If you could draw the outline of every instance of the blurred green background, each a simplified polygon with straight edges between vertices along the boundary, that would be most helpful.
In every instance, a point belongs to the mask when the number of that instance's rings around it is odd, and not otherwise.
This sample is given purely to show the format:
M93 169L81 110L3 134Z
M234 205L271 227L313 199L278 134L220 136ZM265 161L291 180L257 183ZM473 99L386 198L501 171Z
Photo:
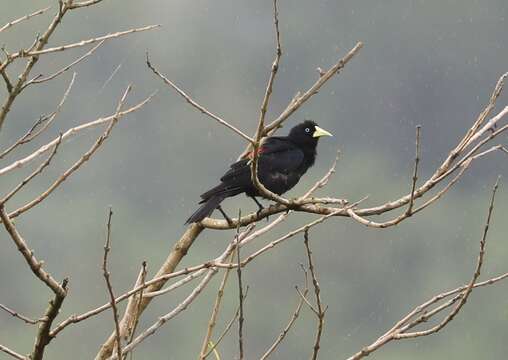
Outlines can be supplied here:
M77 80L64 108L47 135L21 150L24 155L67 128L112 113L125 86L134 83L131 104L159 88L158 96L142 110L122 120L99 153L45 202L16 220L19 230L56 278L70 277L70 292L59 319L104 303L108 300L101 269L107 207L113 206L113 248L110 265L115 292L121 293L130 287L144 259L153 275L171 247L185 229L183 222L195 209L199 194L215 183L245 145L243 140L192 108L151 73L144 63L146 50L157 67L207 107L247 132L253 133L274 52L272 1L111 1L67 15L49 45L59 45L134 27L159 23L163 28L107 42L94 56L76 67ZM312 118L336 136L320 142L317 164L288 196L298 196L330 167L338 147L342 152L336 175L320 194L356 200L370 194L365 206L378 204L408 193L413 165L415 125L422 124L421 179L428 177L483 109L499 76L508 70L508 4L505 0L385 1L279 1L283 55L268 118L278 115L297 91L305 90L317 79L316 67L327 68L359 41L366 43L357 57L315 97L292 117L284 130L304 118ZM334 219L310 232L324 303L329 304L320 358L341 360L373 341L413 307L437 293L466 283L473 273L491 187L499 173L507 175L506 158L496 153L476 164L441 201L393 229L371 230L344 218ZM505 359L508 348L508 310L507 283L474 292L462 312L439 335L391 344L371 356L376 359ZM244 271L244 281L250 288L245 307L246 359L259 358L284 327L298 299L293 286L303 282L299 264L306 261L302 237L296 237L255 261ZM196 359L219 282L219 275L194 304L136 350L136 359ZM4 230L0 232L0 302L34 318L43 312L51 294L36 281ZM1 149L12 143L42 114L53 111L73 74L69 73L50 83L31 87L16 102L0 135ZM112 330L112 314L107 312L79 326L71 326L48 346L47 359L90 359ZM508 193L503 179L495 209L482 279L508 271L507 225ZM92 144L100 129L83 132L62 145L52 167L9 204L10 211L42 191ZM272 359L306 359L312 350L315 327L315 317L306 309ZM2 312L0 316L0 343L26 354L31 350L36 330ZM233 236L233 232L207 231L197 240L183 263L189 266L217 256ZM29 45L51 20L47 13L1 34L0 43L12 52ZM143 317L140 330L153 323L159 315L170 311L190 290L190 286L155 300ZM2 1L0 24L50 4L56 10L56 1ZM81 49L42 57L32 74L51 73L87 50ZM245 250L245 254L315 216L298 213L286 224ZM237 307L237 281L230 281L218 333ZM223 360L237 357L236 329L219 347ZM0 179L2 194L36 167L32 165ZM251 200L239 196L225 204L230 213L256 210ZM17 158L12 156L0 161L0 168ZM498 108L507 104L508 97L502 94Z

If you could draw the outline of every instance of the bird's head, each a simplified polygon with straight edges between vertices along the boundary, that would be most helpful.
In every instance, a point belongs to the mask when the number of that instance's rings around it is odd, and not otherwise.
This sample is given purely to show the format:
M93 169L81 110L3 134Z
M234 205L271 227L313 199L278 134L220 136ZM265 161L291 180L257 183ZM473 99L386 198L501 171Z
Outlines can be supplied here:
M321 128L313 121L309 120L305 120L305 121L293 127L290 131L288 137L295 143L303 145L316 145L319 138L323 136L333 136L331 133Z

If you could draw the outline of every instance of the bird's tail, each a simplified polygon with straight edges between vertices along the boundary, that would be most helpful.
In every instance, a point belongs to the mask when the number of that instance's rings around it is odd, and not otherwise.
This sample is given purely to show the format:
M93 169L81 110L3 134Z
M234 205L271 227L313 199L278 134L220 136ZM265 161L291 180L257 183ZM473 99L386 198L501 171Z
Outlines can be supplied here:
M211 197L186 220L185 224L188 224L198 222L209 216L219 205L226 197L224 194L217 194Z

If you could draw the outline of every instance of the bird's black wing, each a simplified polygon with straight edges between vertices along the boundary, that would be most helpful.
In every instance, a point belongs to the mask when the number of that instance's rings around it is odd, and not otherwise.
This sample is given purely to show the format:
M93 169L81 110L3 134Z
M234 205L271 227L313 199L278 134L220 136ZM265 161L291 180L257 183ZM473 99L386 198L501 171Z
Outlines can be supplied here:
M259 152L259 162L258 169L265 169L271 171L286 173L293 171L298 168L302 164L305 154L285 137L268 137L263 143ZM251 153L248 158L242 159L232 164L227 172L219 179L223 182L226 182L231 179L242 177L246 174L250 175L250 163L252 155Z
M266 171L287 174L294 171L300 167L304 160L304 152L285 137L269 137L263 144L261 153L259 157L258 171Z
M304 157L303 151L291 142L285 137L269 137L263 143L260 149L259 156L258 170L261 174L276 173L287 174L297 169L302 164ZM252 184L251 180L250 163L252 154L248 158L242 159L232 164L227 172L220 178L221 184L202 194L200 198L206 199L218 194L226 194L229 196L242 192Z

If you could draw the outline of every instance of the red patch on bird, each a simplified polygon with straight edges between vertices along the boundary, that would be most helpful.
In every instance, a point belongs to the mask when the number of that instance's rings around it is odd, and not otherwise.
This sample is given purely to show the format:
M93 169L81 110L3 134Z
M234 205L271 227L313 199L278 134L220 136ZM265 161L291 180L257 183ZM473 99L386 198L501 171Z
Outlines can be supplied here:
M250 159L252 160L254 156L254 151L249 151L251 152L247 153L246 158ZM259 147L257 151L258 156L264 152L265 152L266 149L262 147Z

